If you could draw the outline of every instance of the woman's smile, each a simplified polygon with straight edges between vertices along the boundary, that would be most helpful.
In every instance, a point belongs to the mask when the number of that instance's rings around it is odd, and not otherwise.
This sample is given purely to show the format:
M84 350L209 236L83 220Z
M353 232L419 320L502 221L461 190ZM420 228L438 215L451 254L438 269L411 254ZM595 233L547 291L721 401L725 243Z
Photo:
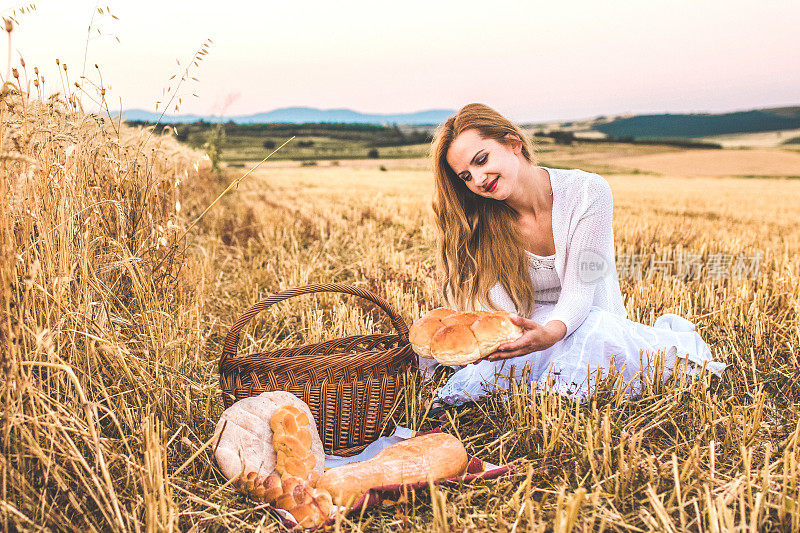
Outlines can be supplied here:
M485 187L486 192L493 192L496 188L499 178L499 176L496 178L491 182L489 184L487 187Z

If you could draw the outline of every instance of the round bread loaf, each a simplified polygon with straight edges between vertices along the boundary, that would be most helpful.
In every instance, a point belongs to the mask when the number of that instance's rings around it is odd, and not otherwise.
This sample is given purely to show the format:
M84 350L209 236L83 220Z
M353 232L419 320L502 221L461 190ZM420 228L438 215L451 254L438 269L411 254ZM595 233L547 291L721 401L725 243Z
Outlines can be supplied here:
M415 352L424 358L432 358L444 365L465 365L476 361L494 352L502 344L516 340L522 335L523 330L510 321L510 313L504 312L474 311L460 312L447 308L437 308L415 321L409 331L409 340Z
M223 474L230 480L240 475L245 476L252 472L261 480L274 473L279 475L294 474L302 466L320 476L324 473L324 451L313 416L308 406L296 396L287 391L268 391L257 396L240 399L224 411L216 427L213 444L215 458ZM272 419L276 413L286 410L298 414L305 427L297 427L296 418Z

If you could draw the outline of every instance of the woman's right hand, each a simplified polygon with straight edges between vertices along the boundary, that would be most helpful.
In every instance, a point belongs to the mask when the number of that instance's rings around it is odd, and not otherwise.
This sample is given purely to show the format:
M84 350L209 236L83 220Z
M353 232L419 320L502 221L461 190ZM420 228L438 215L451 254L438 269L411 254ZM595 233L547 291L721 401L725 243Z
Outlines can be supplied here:
M484 359L495 361L516 357L547 349L563 338L566 328L561 321L551 321L546 326L514 314L509 318L514 324L524 329L521 337L514 341L500 345L496 351L489 355ZM563 327L563 333L561 327L557 327L560 323Z

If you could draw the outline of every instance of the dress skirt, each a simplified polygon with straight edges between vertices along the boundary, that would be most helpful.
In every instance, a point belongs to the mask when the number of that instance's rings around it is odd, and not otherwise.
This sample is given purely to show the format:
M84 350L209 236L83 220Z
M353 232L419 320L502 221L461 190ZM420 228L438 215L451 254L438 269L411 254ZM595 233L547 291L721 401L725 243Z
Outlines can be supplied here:
M713 361L709 347L696 331L693 323L673 313L668 313L658 317L653 326L638 323L593 305L583 323L568 336L547 349L514 358L496 361L483 360L457 369L437 395L446 404L457 405L476 400L495 391L509 390L511 375L520 385L523 376L530 386L542 391L547 387L579 402L585 401L593 395L598 375L602 379L608 376L613 366L616 372L621 374L626 386L625 393L629 398L638 395L646 379L652 379L660 373L664 381L670 378L677 363L679 371L693 378L704 370L719 377L727 365ZM545 325L555 304L537 304L531 319ZM420 366L428 376L437 364L435 360L420 358Z

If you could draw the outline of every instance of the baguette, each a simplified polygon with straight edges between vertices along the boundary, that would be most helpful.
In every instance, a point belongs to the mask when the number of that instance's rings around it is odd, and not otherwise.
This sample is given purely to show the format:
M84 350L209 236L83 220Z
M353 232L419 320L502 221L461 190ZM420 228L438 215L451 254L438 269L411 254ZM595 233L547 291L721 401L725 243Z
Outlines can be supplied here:
M378 453L369 460L345 465L327 470L316 486L329 492L334 503L341 506L350 506L371 488L386 485L425 482L429 479L436 480L463 474L468 464L468 455L463 445L457 438L445 433L435 433L414 437L390 446Z

